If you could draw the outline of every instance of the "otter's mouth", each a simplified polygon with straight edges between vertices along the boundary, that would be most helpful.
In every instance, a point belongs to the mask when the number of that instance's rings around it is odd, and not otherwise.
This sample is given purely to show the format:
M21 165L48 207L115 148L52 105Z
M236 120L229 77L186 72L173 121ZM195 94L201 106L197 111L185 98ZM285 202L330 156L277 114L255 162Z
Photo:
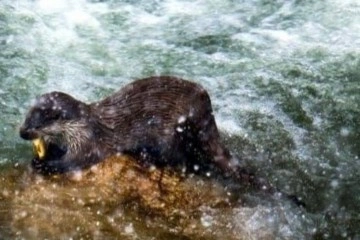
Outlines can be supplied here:
M32 140L34 156L36 160L47 161L59 161L66 152L67 151L66 146L62 145L62 144L51 141L45 137L39 137Z

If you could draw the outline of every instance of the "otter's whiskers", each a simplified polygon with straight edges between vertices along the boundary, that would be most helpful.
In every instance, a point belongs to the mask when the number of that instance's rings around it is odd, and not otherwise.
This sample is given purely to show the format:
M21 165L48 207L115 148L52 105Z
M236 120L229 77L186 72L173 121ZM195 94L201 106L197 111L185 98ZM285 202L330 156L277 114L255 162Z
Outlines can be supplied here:
M64 141L65 141L68 148L68 152L71 153L75 153L80 151L83 146L87 146L90 141L92 134L91 130L89 128L89 124L84 121L66 121L64 124L63 129L65 129L63 133Z

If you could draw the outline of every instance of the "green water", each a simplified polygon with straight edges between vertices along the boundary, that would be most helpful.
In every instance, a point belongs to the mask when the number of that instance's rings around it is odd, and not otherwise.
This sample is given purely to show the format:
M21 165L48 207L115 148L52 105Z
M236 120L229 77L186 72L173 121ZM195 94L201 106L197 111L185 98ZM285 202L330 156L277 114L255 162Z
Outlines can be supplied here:
M53 90L64 91L84 101L98 100L136 78L165 74L175 75L201 83L210 92L217 122L230 149L244 160L248 168L265 177L284 192L297 195L307 204L307 209L299 209L283 199L276 203L254 195L246 196L255 202L251 208L242 208L241 204L229 210L211 215L214 219L227 219L233 228L216 228L221 233L213 236L231 235L236 239L241 239L238 234L245 230L249 239L360 239L360 172L360 28L360 4L357 0L285 1L250 0L246 1L214 0L183 1L179 0L135 1L47 1L5 0L0 3L0 140L2 186L7 186L8 191L0 195L0 213L6 212L0 223L6 237L23 230L9 226L4 219L13 219L16 206L9 200L17 192L21 195L21 182L18 177L9 176L25 174L27 167L12 169L18 163L26 165L31 158L31 147L18 137L18 129L32 100L37 95ZM139 219L127 217L124 226L133 226L134 234L125 236L130 239L151 239L161 227L164 239L168 236L184 239L201 238L201 235L171 234L171 228L165 219L154 220L158 225L147 232ZM116 230L109 235L101 231L86 238L106 236L116 238L123 236ZM62 237L76 236L65 231Z

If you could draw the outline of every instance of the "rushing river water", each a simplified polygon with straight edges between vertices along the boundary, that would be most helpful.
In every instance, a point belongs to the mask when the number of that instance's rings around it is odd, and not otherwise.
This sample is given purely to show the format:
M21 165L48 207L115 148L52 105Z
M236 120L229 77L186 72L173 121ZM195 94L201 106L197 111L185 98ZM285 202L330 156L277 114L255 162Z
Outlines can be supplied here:
M0 238L30 238L146 239L360 239L360 2L356 0L273 0L194 0L113 1L29 0L1 0L0 5L0 153ZM299 208L287 199L263 196L256 193L243 193L236 202L226 207L218 207L214 202L184 206L184 213L175 219L168 211L153 215L151 206L135 207L123 199L113 198L120 193L106 185L117 180L109 176L107 184L98 182L98 189L81 182L81 176L74 184L58 179L39 179L31 175L26 166L31 160L31 145L18 137L18 128L28 108L35 96L53 90L64 91L86 102L96 101L136 78L166 74L179 76L202 84L210 93L217 123L229 148L243 160L246 167L266 178L282 191L300 197L306 204L306 208ZM195 182L183 187L182 191L193 188L213 188L209 185L197 186ZM220 186L216 197L221 198L223 191ZM132 201L145 202L146 197ZM179 199L177 210L182 209Z

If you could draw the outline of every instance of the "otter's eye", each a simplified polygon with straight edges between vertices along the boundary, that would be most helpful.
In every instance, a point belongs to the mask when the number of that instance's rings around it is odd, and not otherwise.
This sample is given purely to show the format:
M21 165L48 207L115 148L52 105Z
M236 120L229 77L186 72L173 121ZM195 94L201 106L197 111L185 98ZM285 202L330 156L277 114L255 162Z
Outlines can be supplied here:
M56 120L60 119L62 115L61 112L55 111L53 111L50 115L50 119L55 120Z
M48 124L60 119L61 117L61 112L57 111L53 111L54 110L50 111L45 111L44 114L44 122Z

